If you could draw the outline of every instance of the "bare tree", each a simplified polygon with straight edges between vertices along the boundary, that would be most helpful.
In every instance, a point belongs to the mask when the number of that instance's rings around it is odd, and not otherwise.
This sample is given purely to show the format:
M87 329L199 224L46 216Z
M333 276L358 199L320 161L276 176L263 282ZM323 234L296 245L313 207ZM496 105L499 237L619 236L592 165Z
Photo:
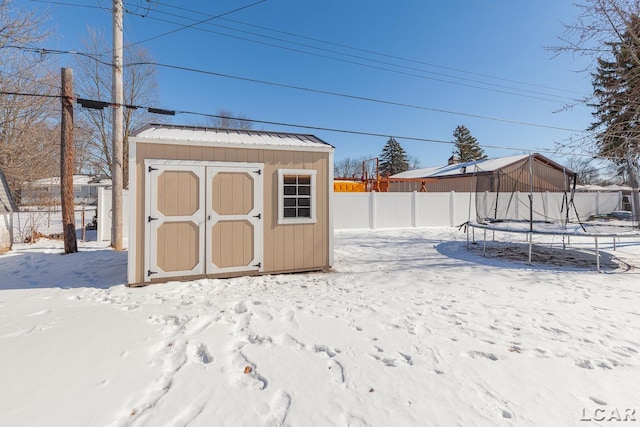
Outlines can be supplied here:
M77 57L78 73L76 73L76 92L91 100L107 101L111 99L111 87L110 48L105 39L104 32L94 28L88 28L88 37L83 42L86 55ZM124 57L124 104L132 106L153 106L157 101L157 85L155 77L156 69L151 65L150 54L144 49L138 46L125 48ZM77 111L89 128L83 137L90 139L84 141L85 155L84 163L96 171L111 177L112 151L111 133L112 129L112 111L108 109L88 109L82 108ZM123 179L124 188L128 188L128 158L129 148L128 139L131 132L145 122L151 121L152 117L145 109L125 108L124 116ZM153 116L156 121L162 121L162 118Z
M603 180L600 174L600 170L602 166L597 164L597 159L589 157L573 157L568 159L567 164L568 168L577 173L577 182L580 184L598 184Z
M594 108L595 121L588 130L596 132L594 138L582 138L571 143L586 151L599 152L602 156L611 158L615 162L626 162L627 152L634 153L634 157L640 152L637 148L638 134L637 129L640 117L637 112L640 95L640 51L640 0L585 0L575 5L578 12L574 22L564 24L564 32L559 37L561 44L547 48L556 54L567 53L576 56L583 56L591 59L590 65L583 71L589 72L592 79L594 90L591 96L585 97L582 102Z
M337 161L334 164L334 176L337 178L360 178L362 175L362 163L365 158L352 158L348 157Z
M33 44L43 40L48 36L44 30L43 19L32 11L21 10L15 6L15 2L9 0L0 2L0 168L4 171L10 188L20 202L20 194L36 180L44 177L57 175L59 155L59 134L56 126L59 120L60 101L57 97L59 93L59 77L48 70L48 58L31 53Z
M417 156L409 155L408 156L409 170L413 170L418 169L421 167L421 162L420 160Z
M640 11L640 0L585 0L581 3L576 3L575 7L578 12L574 22L564 23L564 31L559 37L560 44L546 48L556 54L567 53L579 56L584 56L594 60L603 55L607 55L610 51L607 45L613 41L621 39L625 30Z
M558 53L563 52L588 56L594 59L590 68L594 90L591 98L586 103L595 109L593 115L595 120L588 130L596 132L591 142L598 154L616 164L619 169L626 168L630 185L634 188L638 189L637 167L640 157L640 0L585 0L580 6L581 13L574 24L566 25L561 46L551 49ZM634 206L640 206L640 198L637 191L633 191ZM634 209L634 220L640 222L640 210Z
M217 117L209 117L206 121L204 125L207 126L225 129L234 129L249 130L253 128L253 124L247 116L243 114L234 114L231 110L221 109L216 114Z

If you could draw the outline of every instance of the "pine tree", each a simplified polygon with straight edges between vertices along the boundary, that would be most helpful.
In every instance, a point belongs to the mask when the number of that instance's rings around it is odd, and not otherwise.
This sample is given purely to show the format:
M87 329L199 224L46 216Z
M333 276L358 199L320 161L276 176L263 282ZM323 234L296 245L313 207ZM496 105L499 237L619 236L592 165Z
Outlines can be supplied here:
M453 133L454 139L455 149L454 153L458 158L460 162L466 162L485 159L487 158L483 150L479 145L475 137L473 137L468 129L465 126L461 125L456 127Z
M409 166L407 154L398 142L392 136L384 147L380 156L381 163L380 164L380 174L383 176L390 176L408 170Z
M595 108L594 116L595 120L589 129L597 131L596 142L600 154L607 157L618 157L614 162L619 165L631 158L637 158L640 151L640 113L638 102L640 102L640 60L638 56L640 51L640 17L634 16L619 41L606 43L611 50L611 60L598 58L596 71L592 76L595 102L589 105Z

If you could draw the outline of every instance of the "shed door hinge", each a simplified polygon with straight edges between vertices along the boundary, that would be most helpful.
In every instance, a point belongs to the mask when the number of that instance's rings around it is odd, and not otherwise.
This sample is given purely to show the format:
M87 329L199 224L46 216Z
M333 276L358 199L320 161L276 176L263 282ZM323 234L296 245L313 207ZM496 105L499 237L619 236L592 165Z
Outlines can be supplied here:
M258 214L253 216L254 218L261 219L261 213Z
M262 170L259 169L259 170L254 171L254 173L259 174L257 175L261 175Z
M252 266L259 268L261 268L261 262L258 263Z
M148 172L152 172L153 171L158 170L158 169L151 166L148 167Z
M158 218L153 218L155 217L148 216L148 222L155 221L153 220L158 220Z
M150 276L154 274L158 274L157 273L156 271L151 271L150 268L147 272L147 276Z

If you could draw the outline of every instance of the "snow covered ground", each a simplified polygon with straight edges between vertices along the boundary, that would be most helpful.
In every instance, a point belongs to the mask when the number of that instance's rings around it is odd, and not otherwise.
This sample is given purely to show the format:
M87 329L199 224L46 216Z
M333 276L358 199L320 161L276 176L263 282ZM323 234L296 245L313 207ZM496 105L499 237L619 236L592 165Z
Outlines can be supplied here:
M640 273L640 241L622 241L613 253L610 243L600 243L609 262L614 254L625 261L619 269L610 265L598 274L592 264L567 266L560 262L527 266L522 259L503 260L481 256L479 245L467 251L464 234L452 228L336 232L335 272L176 282L133 289L126 287L126 254L83 242L79 254L62 255L62 242L43 241L33 245L18 245L0 260L0 425L7 426L414 426L528 426L621 425L640 424ZM560 247L551 237L540 248ZM558 251L551 251L551 259L561 259Z

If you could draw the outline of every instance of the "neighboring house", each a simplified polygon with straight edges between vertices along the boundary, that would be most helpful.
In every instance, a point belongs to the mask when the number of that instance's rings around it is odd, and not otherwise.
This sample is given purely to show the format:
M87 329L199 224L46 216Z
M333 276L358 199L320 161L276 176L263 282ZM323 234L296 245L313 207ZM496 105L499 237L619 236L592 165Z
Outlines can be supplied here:
M13 222L12 213L18 211L8 186L3 172L0 169L0 254L6 252L11 249L13 238Z
M512 156L459 163L455 157L449 158L449 164L445 166L432 167L407 171L392 176L391 178L432 178L425 183L427 192L447 192L451 191L462 192L513 192L517 191L524 192L560 192L570 190L575 172L541 155L537 154ZM390 184L390 191L419 191L418 183L404 182ZM533 171L533 179L530 178Z
M60 177L51 177L42 179L34 182L29 190L24 190L22 194L21 205L26 206L56 205L60 204L61 194ZM74 197L74 205L95 205L97 201L99 187L111 187L111 180L103 175L92 176L90 175L73 175Z
M128 243L128 283L135 285L179 279L192 280L197 277L227 277L244 275L327 270L333 263L333 230L331 200L333 185L333 159L334 147L312 135L276 132L152 124L133 133L130 138L129 238Z

